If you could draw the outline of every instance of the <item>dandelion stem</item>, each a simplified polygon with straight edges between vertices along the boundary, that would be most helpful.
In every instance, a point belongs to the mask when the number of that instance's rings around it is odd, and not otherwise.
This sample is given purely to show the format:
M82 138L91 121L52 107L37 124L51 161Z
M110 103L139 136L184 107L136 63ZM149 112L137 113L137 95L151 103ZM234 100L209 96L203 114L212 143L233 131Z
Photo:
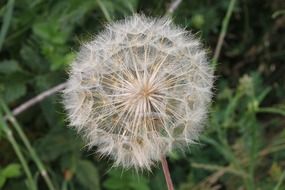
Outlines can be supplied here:
M168 189L169 190L174 190L173 184L172 181L170 174L170 173L167 161L165 157L163 155L161 159L161 163L163 170L164 174Z

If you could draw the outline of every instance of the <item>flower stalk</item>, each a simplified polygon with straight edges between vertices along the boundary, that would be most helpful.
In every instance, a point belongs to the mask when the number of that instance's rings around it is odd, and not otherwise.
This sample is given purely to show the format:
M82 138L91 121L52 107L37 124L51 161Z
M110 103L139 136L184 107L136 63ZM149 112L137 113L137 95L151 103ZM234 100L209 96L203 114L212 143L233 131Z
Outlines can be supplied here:
M162 155L161 162L162 167L166 182L168 189L169 190L174 190L174 188L173 183L171 178L169 169L167 161L165 157L163 156Z

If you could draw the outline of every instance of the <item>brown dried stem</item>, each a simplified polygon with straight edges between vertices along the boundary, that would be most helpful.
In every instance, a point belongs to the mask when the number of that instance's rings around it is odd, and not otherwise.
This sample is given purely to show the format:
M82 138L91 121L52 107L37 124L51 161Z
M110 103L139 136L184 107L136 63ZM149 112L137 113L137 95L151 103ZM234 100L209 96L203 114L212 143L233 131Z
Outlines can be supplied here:
M66 83L62 83L58 85L41 93L40 94L25 102L19 106L15 108L12 112L14 116L18 115L19 114L27 109L48 97L57 92L64 89L66 87Z
M161 159L161 163L165 178L167 184L168 190L174 190L174 188L170 174L170 173L167 161L165 157L163 156Z

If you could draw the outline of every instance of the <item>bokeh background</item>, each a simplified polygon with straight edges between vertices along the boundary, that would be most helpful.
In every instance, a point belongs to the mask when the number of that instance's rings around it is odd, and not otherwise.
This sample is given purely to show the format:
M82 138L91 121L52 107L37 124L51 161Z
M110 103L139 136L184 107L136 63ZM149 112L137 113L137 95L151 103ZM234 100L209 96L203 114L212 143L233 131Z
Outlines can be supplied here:
M216 69L215 93L206 129L197 145L192 145L184 153L177 151L168 156L168 161L176 190L285 190L285 184L285 62L285 0L188 0L176 1L178 6L171 9L173 1L169 0L23 0L0 0L0 94L1 98L0 115L0 190L23 190L27 189L54 190L165 190L166 186L159 162L152 172L142 171L138 173L132 170L124 171L120 168L112 168L112 160L101 159L92 151L84 150L84 143L74 130L70 129L61 102L61 97L59 93L52 95L35 105L16 115L14 109L39 94L57 85L65 82L67 78L67 68L74 58L81 43L89 40L101 30L107 22L123 18L137 12L156 17L167 15L173 18L175 23L193 32L202 40L209 52L210 58L216 57L210 64ZM216 50L220 38L221 51Z

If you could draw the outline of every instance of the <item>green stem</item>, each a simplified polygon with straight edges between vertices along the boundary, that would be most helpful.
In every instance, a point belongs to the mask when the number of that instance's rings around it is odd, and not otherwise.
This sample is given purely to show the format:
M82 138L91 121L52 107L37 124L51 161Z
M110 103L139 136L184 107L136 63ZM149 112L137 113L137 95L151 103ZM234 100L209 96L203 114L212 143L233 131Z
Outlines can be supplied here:
M103 5L105 4L100 1L102 0L97 0L97 2L104 15L108 22L111 22L112 20L112 19L105 5Z
M257 112L263 113L267 113L278 114L285 116L285 110L280 109L271 107L267 107L269 108L259 108L258 107Z
M231 0L227 10L227 12L223 20L222 26L219 37L218 42L216 46L214 56L212 62L212 63L214 70L217 64L218 60L221 50L224 40L224 39L226 35L229 23L233 10L236 0Z
M4 120L0 112L0 125L2 126L1 129L3 129L4 132L8 140L11 144L21 164L26 175L28 179L28 182L29 186L32 190L36 190L37 189L36 184L33 179L32 176L31 172L28 166L27 162L24 157L14 137L12 132L7 125Z
M258 133L257 124L256 126L253 122L250 126L249 124L249 128L251 135L250 135L252 139L251 140L250 157L249 166L249 170L248 170L250 178L249 176L248 180L249 178L249 185L250 189L255 189L255 182L254 178L255 174L255 169L257 162L258 148L257 143ZM251 120L255 120L256 119L254 114L252 113L248 113L250 114L250 118Z
M285 176L285 170L280 177L276 186L275 186L274 190L279 190L284 180Z
M2 48L2 47L4 43L4 40L8 31L11 21L12 17L13 11L15 0L9 0L6 7L6 14L4 15L1 29L0 36L0 52Z
M41 161L39 157L29 141L27 137L23 131L21 127L5 103L1 100L0 101L1 105L6 114L11 122L16 131L26 147L31 156L39 170L49 189L50 190L55 190L55 188L49 176L45 167Z

